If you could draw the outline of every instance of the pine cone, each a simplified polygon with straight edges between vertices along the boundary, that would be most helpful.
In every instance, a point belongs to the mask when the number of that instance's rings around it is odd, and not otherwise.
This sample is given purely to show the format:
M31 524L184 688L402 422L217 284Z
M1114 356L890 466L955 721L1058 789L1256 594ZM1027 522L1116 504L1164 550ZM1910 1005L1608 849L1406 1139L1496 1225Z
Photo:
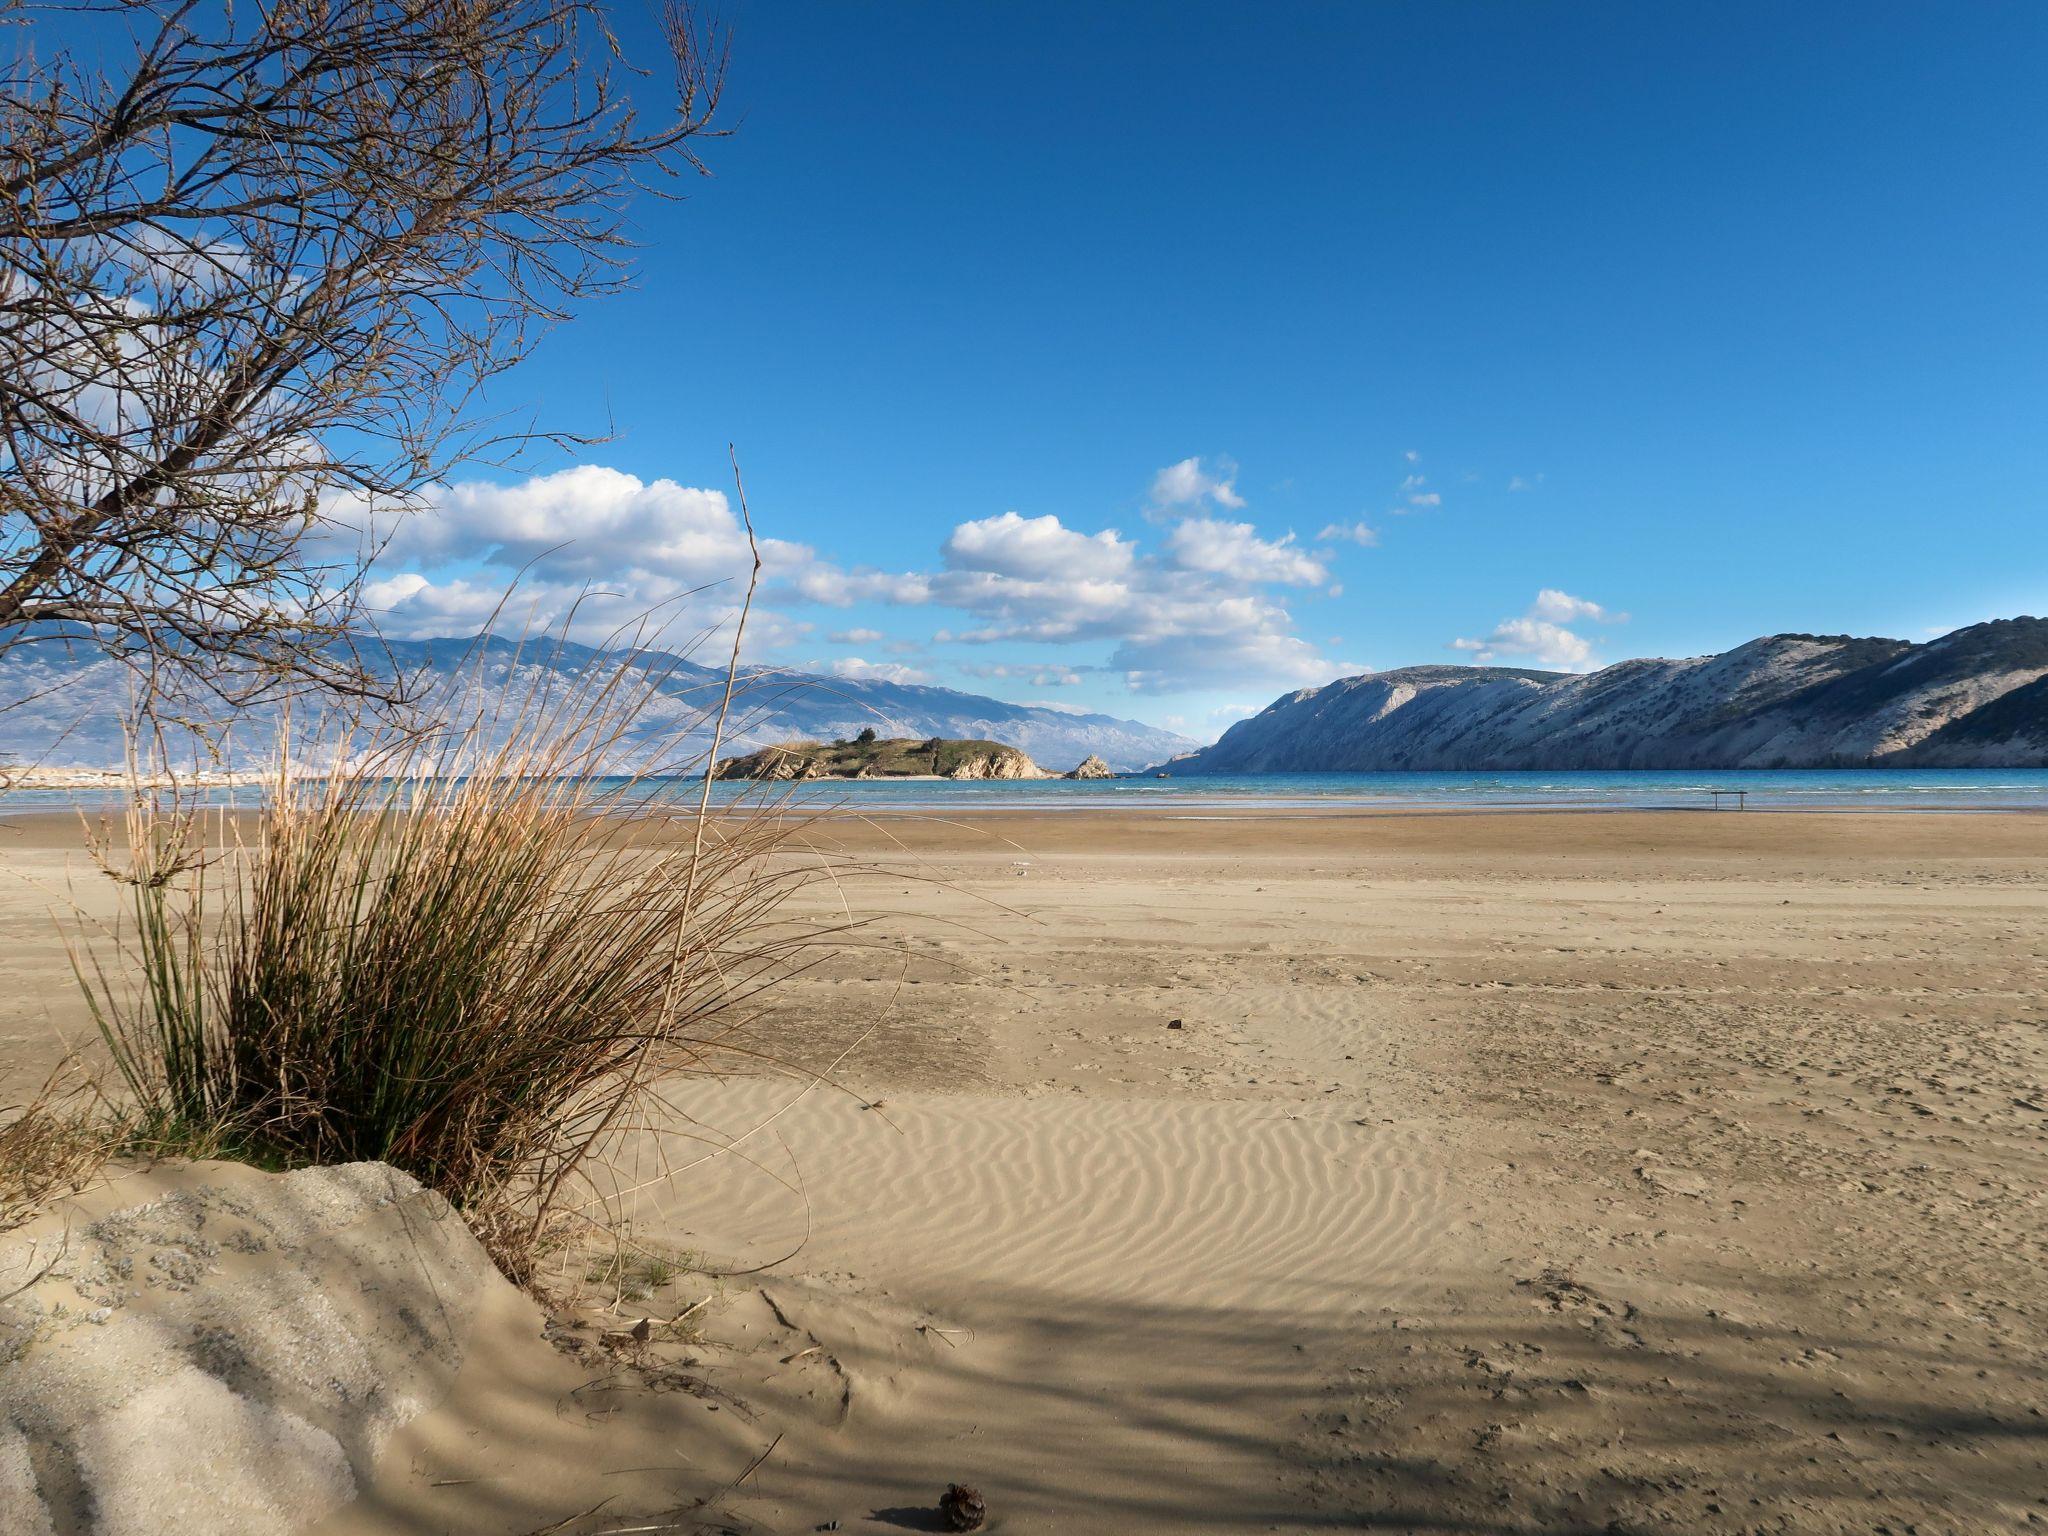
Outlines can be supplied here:
M984 1525L987 1511L984 1500L979 1490L963 1485L951 1484L939 1500L939 1509L951 1531L976 1531Z

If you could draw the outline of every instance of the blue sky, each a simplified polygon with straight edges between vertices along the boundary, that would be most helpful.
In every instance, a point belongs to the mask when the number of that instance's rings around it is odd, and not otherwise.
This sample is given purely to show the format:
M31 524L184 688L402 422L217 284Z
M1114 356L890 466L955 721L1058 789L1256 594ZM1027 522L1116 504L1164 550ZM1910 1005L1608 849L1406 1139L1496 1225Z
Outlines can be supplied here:
M1634 655L1701 653L1780 629L1921 635L2048 605L2048 197L2048 6L1867 4L811 5L782 0L739 10L729 100L738 130L684 203L638 203L639 285L562 328L500 394L558 429L616 428L613 442L449 491L439 516L395 545L376 589L400 630L450 632L514 560L572 539L528 578L535 591L589 579L646 600L733 565L725 443L738 444L755 521L773 543L756 655L1136 716L1204 737L1285 689L1368 668L1480 659L1581 668Z

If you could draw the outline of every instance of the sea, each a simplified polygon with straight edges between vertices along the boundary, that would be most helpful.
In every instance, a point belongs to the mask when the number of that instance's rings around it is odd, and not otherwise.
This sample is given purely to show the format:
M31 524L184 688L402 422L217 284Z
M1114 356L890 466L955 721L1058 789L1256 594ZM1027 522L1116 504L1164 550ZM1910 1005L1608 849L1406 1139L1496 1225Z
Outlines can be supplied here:
M713 785L713 804L784 802L816 809L948 811L1007 809L1189 813L1263 809L1462 808L1509 810L1708 810L2003 811L2048 809L2048 769L1816 769L1812 770L1472 772L1345 772L1023 781L831 780L798 785L723 783ZM0 796L0 817L38 810L105 807L119 802L104 790L15 790ZM636 786L634 800L654 797L694 806L702 780L680 777ZM203 803L254 805L256 790L212 790Z
M844 781L756 787L755 796L773 790L810 805L913 809L1200 810L1204 809L1475 808L1502 809L1993 810L2048 809L2048 769L1872 770L1468 772L1344 772L1155 777L1129 776L1106 780L976 781Z

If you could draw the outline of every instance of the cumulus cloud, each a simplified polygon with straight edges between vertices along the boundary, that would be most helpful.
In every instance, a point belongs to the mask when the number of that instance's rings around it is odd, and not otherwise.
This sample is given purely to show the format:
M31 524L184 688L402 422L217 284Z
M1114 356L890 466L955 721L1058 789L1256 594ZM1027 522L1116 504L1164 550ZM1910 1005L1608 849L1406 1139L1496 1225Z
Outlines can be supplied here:
M1136 548L1110 529L1091 536L1065 527L1055 514L1028 519L1011 510L997 516L959 524L945 542L941 553L949 568L1020 578L1113 578L1129 570L1136 558Z
M391 509L344 500L324 509L336 527L374 540L378 566L427 565L452 559L477 560L509 571L544 564L551 579L612 578L635 572L662 577L674 584L700 585L744 575L752 561L744 530L722 491L686 487L668 478L652 481L602 466L584 465L530 478L513 486L477 481L432 488L411 506ZM771 538L760 541L768 572L804 565L812 558L807 547Z
M1317 536L1318 542L1345 541L1355 543L1363 547L1376 547L1379 542L1378 532L1362 521L1346 523L1332 523L1325 526Z
M459 578L437 584L417 572L403 572L367 581L362 590L363 604L378 617L386 633L408 634L463 635L474 633L507 601L503 587L479 585Z
M1626 622L1628 615L1607 610L1597 603L1553 588L1541 589L1530 610L1532 616L1566 625L1582 619L1598 622Z
M865 566L847 571L827 561L808 559L785 575L779 587L796 598L826 606L847 607L864 601L909 606L921 605L931 598L930 580L919 573L894 573Z
M1252 524L1201 518L1188 518L1175 526L1167 541L1169 551L1177 563L1190 570L1229 575L1251 582L1275 582L1292 585L1318 585L1327 577L1326 565L1295 547L1293 533L1273 542L1260 538Z
M1154 506L1161 508L1195 507L1206 500L1233 511L1242 508L1245 500L1236 492L1234 467L1223 463L1215 473L1207 470L1199 457L1192 457L1158 470L1151 486L1151 499Z
M644 619L657 628L674 626L688 636L731 623L723 608L742 591L752 558L743 526L722 493L587 464L535 477L511 486L477 480L428 488L404 505L374 504L342 496L323 506L323 540L372 558L364 595L384 631L397 639L472 634L503 607L504 621L542 629L565 623L578 640L602 641ZM820 563L805 545L765 537L759 544L769 581L817 581ZM751 651L805 628L762 611ZM448 565L463 568L459 576L436 573Z
M1142 556L1120 539L1080 534L1051 518L962 525L944 546L949 568L931 576L931 601L962 610L979 621L975 627L940 638L969 644L1110 642L1110 665L1134 691L1163 692L1232 678L1284 684L1325 681L1342 671L1294 633L1286 606L1260 589L1261 583L1306 575L1318 562L1281 542L1257 541L1263 555L1229 532L1223 537L1249 555L1249 566L1220 572L1185 563L1211 564L1213 528L1198 529L1161 556ZM1072 566L1062 566L1047 551L1067 555ZM1019 543L1033 558L1019 558Z
M763 538L764 583L748 627L749 658L802 642L814 626L786 612L792 606L937 606L964 613L972 622L939 638L973 644L1095 644L1104 648L1084 664L1033 663L1014 674L1040 687L1070 687L1105 657L1131 688L1154 693L1230 680L1245 686L1323 682L1345 670L1300 636L1276 588L1326 586L1328 551L1261 535L1252 523L1214 516L1209 509L1240 506L1230 473L1190 459L1161 472L1154 489L1175 524L1151 552L1117 529L1090 531L1012 511L961 522L944 538L929 568L901 570L842 565L801 543ZM366 540L379 550L365 595L393 637L471 634L492 616L508 583L520 581L506 617L521 625L546 626L572 617L575 638L602 641L651 609L671 615L701 646L727 645L750 560L744 529L724 493L582 465L510 485L470 482L433 489L405 516L343 503L331 508L330 538ZM914 667L864 658L912 649L870 625L832 629L831 643L859 650L824 667L839 676L908 681L924 677ZM1331 534L1366 543L1371 533L1360 524Z
M1459 638L1451 642L1452 648L1474 653L1477 661L1490 662L1502 656L1520 657L1567 670L1585 670L1591 664L1593 650L1592 643L1572 630L1548 621L1523 617L1504 621L1482 639Z
M1330 660L1304 639L1268 625L1233 632L1139 636L1116 646L1109 664L1124 674L1127 685L1138 693L1169 693L1197 686L1242 684L1254 679L1294 686L1315 686L1364 669L1357 664Z
M529 576L510 587L496 580L451 576L435 579L413 571L372 576L363 587L363 600L382 634L394 639L468 637L489 626L507 635L559 632L586 644L643 646L671 650L722 664L740 614L736 596L727 591L684 593L665 601L646 590L563 582ZM813 625L757 603L748 618L743 655L755 661L810 634Z
M1476 661L1487 663L1502 657L1518 657L1565 670L1584 671L1596 667L1595 641L1568 627L1574 621L1624 623L1628 616L1555 588L1544 588L1522 616L1501 621L1486 637L1453 639L1449 648L1473 654Z

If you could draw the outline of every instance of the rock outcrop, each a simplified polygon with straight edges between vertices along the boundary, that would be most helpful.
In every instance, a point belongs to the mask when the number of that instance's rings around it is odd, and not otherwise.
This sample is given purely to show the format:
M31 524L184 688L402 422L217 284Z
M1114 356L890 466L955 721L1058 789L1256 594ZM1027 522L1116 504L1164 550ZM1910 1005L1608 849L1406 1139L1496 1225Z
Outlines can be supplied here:
M13 1536L290 1536L352 1498L389 1435L441 1399L454 1378L487 1287L511 1292L457 1214L407 1176L378 1163L270 1174L231 1164L193 1164L141 1175L70 1201L0 1241L0 1528Z
M1076 780L1103 779L1112 778L1116 776L1109 766L1101 757L1092 754L1085 758L1069 773L1065 777Z
M771 782L801 781L825 775L815 754L821 750L816 743L796 742L771 745L742 756L721 760L716 769L716 778L729 780L744 779ZM852 777L871 776L864 773L854 773Z
M1023 752L1011 747L1003 746L993 751L978 753L969 756L946 771L944 777L957 780L1032 780L1058 777L1049 771L1042 768Z
M2021 618L1983 623L1919 645L1897 640L1791 634L1762 638L1717 656L1626 661L1586 675L1497 667L1423 666L1358 676L1287 695L1229 730L1214 746L1170 760L1175 774L1409 770L1457 772L1731 768L2048 766L2048 619Z

